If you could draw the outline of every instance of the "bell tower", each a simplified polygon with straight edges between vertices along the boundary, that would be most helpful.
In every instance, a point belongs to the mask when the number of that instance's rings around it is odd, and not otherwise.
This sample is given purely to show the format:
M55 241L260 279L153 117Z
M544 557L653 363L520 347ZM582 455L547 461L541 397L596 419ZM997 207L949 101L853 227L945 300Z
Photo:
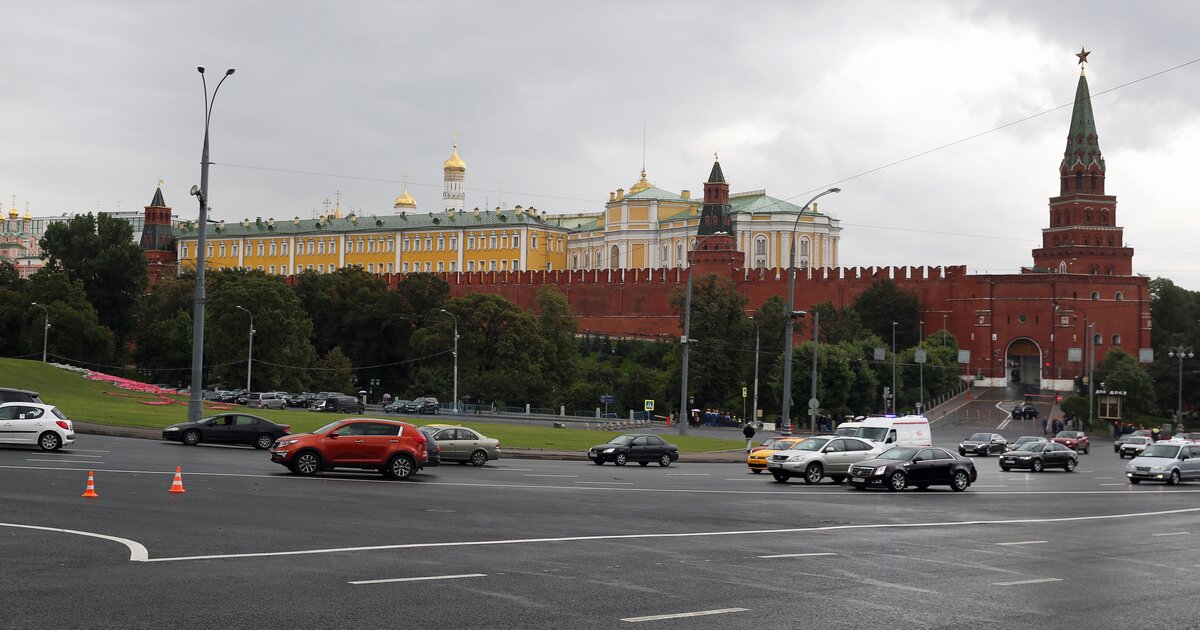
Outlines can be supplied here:
M1043 244L1032 252L1035 269L1043 272L1119 276L1132 276L1133 249L1124 245L1122 228L1116 222L1116 197L1105 193L1106 165L1100 149L1085 70L1081 69L1064 156L1059 167L1060 190L1058 196L1049 199L1049 227L1043 229ZM1090 51L1081 50L1077 55L1081 66L1086 63Z

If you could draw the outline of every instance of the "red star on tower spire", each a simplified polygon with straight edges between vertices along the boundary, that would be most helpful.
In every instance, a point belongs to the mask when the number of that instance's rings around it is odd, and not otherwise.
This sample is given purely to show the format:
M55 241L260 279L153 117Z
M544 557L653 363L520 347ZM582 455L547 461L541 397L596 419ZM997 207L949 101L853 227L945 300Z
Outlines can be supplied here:
M1077 64L1082 65L1087 63L1087 57L1093 51L1086 51L1082 46L1080 53L1075 54L1079 60Z

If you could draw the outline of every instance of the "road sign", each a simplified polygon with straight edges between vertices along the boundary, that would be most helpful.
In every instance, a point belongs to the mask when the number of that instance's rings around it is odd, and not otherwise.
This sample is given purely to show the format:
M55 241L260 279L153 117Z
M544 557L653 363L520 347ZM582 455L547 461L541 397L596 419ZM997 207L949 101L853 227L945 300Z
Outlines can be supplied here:
M651 399L646 399L644 402L644 407L645 411L653 411L655 407L655 401Z
M819 409L819 400L815 398L810 398L808 402L808 408L812 410Z
M927 352L923 349L918 349L915 351L914 362L919 364L923 364L927 362Z
M614 401L614 397L609 394L601 394L599 402L602 404L612 404Z
M747 395L748 392L746 387L742 387L742 397L746 399Z

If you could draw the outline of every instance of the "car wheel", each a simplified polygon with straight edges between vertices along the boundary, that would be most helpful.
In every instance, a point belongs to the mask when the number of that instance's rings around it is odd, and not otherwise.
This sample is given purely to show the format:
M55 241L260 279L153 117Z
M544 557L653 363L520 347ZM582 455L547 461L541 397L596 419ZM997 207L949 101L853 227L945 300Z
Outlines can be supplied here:
M668 467L671 463L671 458L669 454L664 454L660 455L659 463L660 467Z
M1089 454L1090 450L1090 445L1088 446L1086 446L1083 451L1084 454Z
M952 490L959 492L964 491L970 485L969 476L965 471L960 470L954 474L951 484Z
M811 463L805 470L804 479L805 483L810 485L818 483L823 476L823 472L821 464L817 463Z
M40 436L38 442L40 448L44 451L57 451L62 445L62 438L56 433L51 431L47 431Z
M790 479L790 475L788 473L780 472L773 472L772 475L775 481L781 483L786 483Z
M397 454L390 459L383 471L384 475L390 478L401 480L407 479L415 473L416 467L413 459L409 456L405 454Z
M478 467L485 465L488 460L488 456L486 452L482 450L476 450L471 454L470 463L475 466Z
M1064 465L1064 469L1068 472L1072 472L1076 466L1076 461L1070 458Z
M190 429L183 434L182 439L182 443L186 445L193 446L197 444L201 441L201 435L199 431L194 429Z
M1171 485L1173 486L1179 484L1181 480L1180 474L1178 470L1172 470L1172 471L1167 481L1167 485Z
M1132 484L1136 485L1140 483L1140 481L1141 480L1137 479L1130 478L1129 480Z
M966 456L966 453L964 449L959 449L959 451L958 451L960 456Z
M1034 459L1031 464L1031 471L1037 473L1042 472L1043 468L1042 460L1038 459Z
M627 464L628 458L626 453L620 453L615 456L614 461L615 465L619 466L623 466Z
M257 436L253 445L257 450L264 450L270 447L274 440L274 439L270 434L262 433Z
M639 466L645 467L649 465L649 462L638 462Z
M1010 467L1008 466L1000 466L1001 470L1004 472L1008 472L1010 471Z
M310 476L314 475L319 471L321 463L320 456L311 451L303 451L294 457L291 467L293 473L304 476Z
M855 483L850 485L856 490L861 490L865 489L865 484Z
M907 482L905 473L898 471L889 476L888 481L888 489L891 491L901 491L906 487Z

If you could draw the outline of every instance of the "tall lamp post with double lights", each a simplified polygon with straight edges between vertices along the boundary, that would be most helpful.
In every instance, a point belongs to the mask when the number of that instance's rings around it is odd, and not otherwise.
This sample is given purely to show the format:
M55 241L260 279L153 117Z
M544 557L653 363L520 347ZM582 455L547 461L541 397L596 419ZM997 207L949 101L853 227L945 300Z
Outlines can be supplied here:
M48 354L47 350L48 346L48 331L50 327L48 320L48 309L43 305L39 304L36 302L31 302L32 305L42 309L45 313L43 336L43 363L47 362Z
M248 342L247 376L246 385L247 392L251 391L252 357L253 343L253 339L256 332L253 323L253 314L247 309L239 305L234 308L247 313L250 319L249 327Z
M454 358L453 377L453 395L454 399L453 406L454 411L457 413L458 399L458 341L459 337L458 328L458 321L457 316L445 309L438 309L443 313L450 315L454 321L453 360Z
M896 414L898 395L897 397L896 384L897 360L896 353L897 348L896 339L896 327L899 322L891 321L892 329L892 367L891 408L891 413Z
M785 347L782 413L780 420L783 426L781 433L789 434L791 430L791 391L793 348L793 336L794 318L798 315L795 309L795 263L796 235L800 218L807 209L819 198L826 195L841 192L840 188L835 187L822 192L812 197L801 209L797 215L791 235L789 259L788 298L786 316ZM814 343L814 353L817 351Z
M1177 407L1176 424L1182 424L1182 362L1185 358L1190 359L1194 357L1193 348L1189 346L1178 345L1169 347L1168 355L1169 357L1178 359L1178 390Z
M204 67L200 66L196 68L201 75L204 92L205 123L201 165L201 185L192 187L191 194L197 197L199 206L196 276L194 297L193 326L192 373L188 411L188 420L194 422L201 420L203 409L203 399L202 395L205 304L205 271L208 186L209 156L209 129L213 104L223 82L236 71L232 68L228 69L218 83L210 99L208 92Z

